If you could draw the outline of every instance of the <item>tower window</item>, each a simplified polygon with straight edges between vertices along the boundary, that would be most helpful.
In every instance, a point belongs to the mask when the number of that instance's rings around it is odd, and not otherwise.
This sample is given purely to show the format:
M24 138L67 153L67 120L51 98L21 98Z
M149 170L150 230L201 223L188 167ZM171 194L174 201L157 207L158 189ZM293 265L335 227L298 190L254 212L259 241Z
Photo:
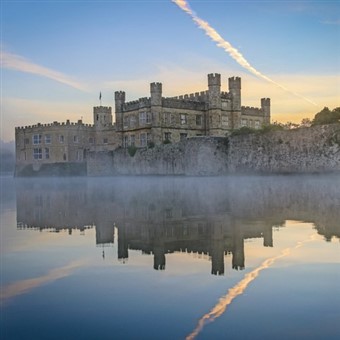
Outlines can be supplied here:
M197 125L201 126L202 124L202 115L196 115L196 125Z
M182 125L185 124L187 124L187 115L185 114L180 114L180 120Z

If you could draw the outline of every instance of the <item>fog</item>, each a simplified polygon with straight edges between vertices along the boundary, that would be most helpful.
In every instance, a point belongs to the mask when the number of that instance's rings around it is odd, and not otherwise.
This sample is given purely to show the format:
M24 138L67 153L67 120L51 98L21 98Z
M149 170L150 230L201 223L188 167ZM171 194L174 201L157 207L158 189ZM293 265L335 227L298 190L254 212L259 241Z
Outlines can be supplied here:
M148 228L165 228L169 224L176 227L204 224L207 229L217 221L226 229L233 225L266 224L273 226L284 226L285 220L296 220L314 223L318 231L327 240L340 236L340 181L338 176L326 176L312 175L310 176L268 176L192 177L121 177L99 178L65 178L15 179L15 186L18 226L27 228L50 229L58 230L62 229L83 228L87 226L95 226L99 228L111 227L115 225L123 227L127 224L135 229ZM11 192L8 184L6 191ZM4 194L9 198L14 196Z

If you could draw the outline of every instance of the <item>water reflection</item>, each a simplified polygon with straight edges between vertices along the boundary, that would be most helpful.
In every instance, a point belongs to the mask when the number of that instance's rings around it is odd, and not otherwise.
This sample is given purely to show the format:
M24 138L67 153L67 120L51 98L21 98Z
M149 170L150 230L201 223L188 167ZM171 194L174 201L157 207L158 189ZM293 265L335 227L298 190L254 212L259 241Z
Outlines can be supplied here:
M202 254L211 260L211 273L215 275L223 275L225 269L224 258L226 254L232 255L232 269L245 269L244 241L248 239L263 238L263 247L272 247L274 243L273 236L273 228L283 228L287 219L313 222L316 229L328 242L333 237L340 238L340 183L337 177L277 177L185 178L127 178L59 180L43 179L36 181L21 179L16 181L17 213L17 228L55 231L68 230L70 236L75 229L83 232L95 226L96 244L100 246L108 246L117 241L118 258L124 262L129 258L129 250L139 250L146 254L152 255L154 259L154 269L163 271L166 267L166 254L177 252L186 252Z

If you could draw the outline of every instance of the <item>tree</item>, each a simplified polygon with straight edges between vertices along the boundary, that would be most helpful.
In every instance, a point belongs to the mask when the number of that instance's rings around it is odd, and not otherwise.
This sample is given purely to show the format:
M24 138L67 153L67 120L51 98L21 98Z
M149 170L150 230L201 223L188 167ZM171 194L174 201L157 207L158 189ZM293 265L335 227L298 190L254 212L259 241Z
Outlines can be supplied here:
M331 111L328 107L324 107L321 111L316 114L313 120L312 125L319 125L336 123L340 122L340 107L338 107L334 109Z

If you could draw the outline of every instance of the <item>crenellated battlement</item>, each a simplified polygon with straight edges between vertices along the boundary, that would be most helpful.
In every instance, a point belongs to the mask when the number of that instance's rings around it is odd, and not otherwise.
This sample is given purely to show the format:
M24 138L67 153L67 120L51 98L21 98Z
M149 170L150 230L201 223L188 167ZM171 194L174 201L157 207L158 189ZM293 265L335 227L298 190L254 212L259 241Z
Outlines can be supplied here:
M227 79L229 80L228 81L229 89L241 89L241 78L239 77L231 77Z
M204 102L207 100L208 92L209 91L200 91L202 92L198 92L172 97L168 97L165 99L183 100L189 101Z
M270 106L270 98L261 98L261 107L266 106Z
M93 107L93 111L95 114L99 113L112 114L112 108L107 106L95 106L97 107Z
M64 128L73 127L93 127L93 124L86 124L81 121L83 120L78 120L78 122L71 122L68 120L65 122L59 122L55 121L52 123L46 123L44 124L38 123L34 125L23 126L19 127L15 127L15 130L37 129L39 129L47 127L66 127Z
M121 100L125 101L125 92L123 91L115 91L115 100Z
M232 99L232 95L228 92L225 91L221 92L221 99L228 99L228 100Z
M150 98L144 97L133 101L127 102L123 104L123 112L137 110L141 108L151 107L151 102Z
M262 109L255 107L246 106L242 106L241 109L241 114L244 115L259 116L263 116L264 113Z
M221 84L221 75L217 73L210 73L212 74L208 74L208 86L220 86Z
M205 110L206 108L206 102L204 101L190 100L189 96L186 100L183 95L178 97L174 97L164 98L162 100L162 106L165 108L174 108L188 110Z

